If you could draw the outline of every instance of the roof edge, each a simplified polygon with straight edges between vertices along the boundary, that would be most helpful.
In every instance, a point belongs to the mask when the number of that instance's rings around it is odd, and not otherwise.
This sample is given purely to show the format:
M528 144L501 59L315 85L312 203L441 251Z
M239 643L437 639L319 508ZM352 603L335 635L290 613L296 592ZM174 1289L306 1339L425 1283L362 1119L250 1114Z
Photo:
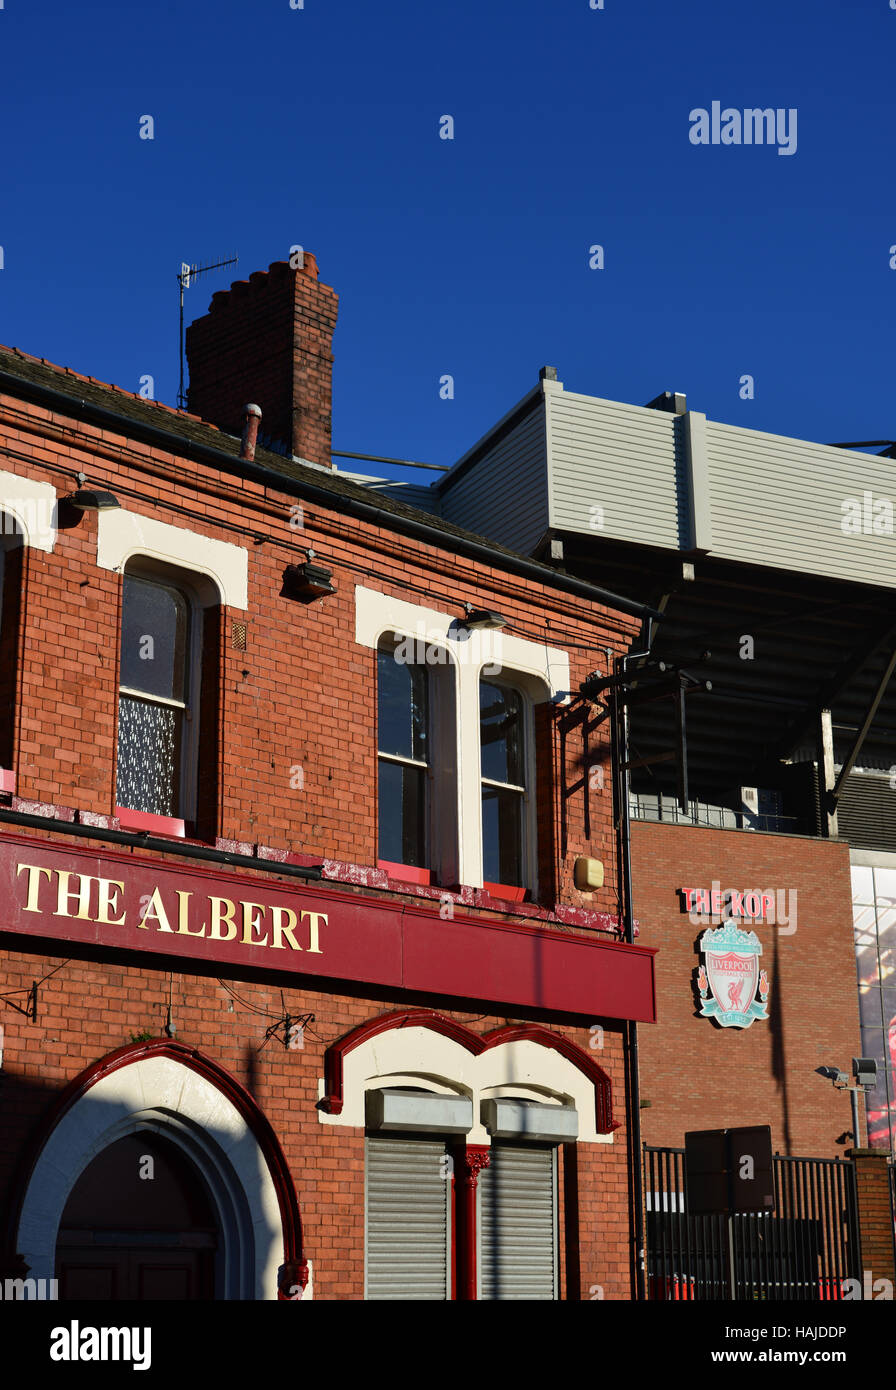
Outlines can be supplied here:
M493 569L500 565L511 573L639 618L661 618L662 614L647 605L561 573L517 553L497 549L485 539L468 532L462 535L440 529L429 514L421 511L415 516L404 516L371 503L277 471L151 423L138 421L108 408L0 369L0 389L13 396L42 403L58 411L110 428L126 438L134 437L170 452L175 443L180 454L235 476L249 477L281 493L315 500L321 505L377 525L381 529L394 529L424 542L466 556Z

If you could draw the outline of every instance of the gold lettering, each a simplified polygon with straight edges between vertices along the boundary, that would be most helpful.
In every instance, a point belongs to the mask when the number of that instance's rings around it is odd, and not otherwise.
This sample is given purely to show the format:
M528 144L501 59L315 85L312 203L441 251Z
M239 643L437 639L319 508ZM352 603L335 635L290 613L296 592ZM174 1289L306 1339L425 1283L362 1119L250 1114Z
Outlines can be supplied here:
M322 950L319 944L319 922L327 923L328 919L328 915L323 913L307 911L301 913L303 922L306 917L310 919L310 923L309 927L310 937L309 953L314 953L323 954Z
M53 872L48 868L21 863L17 867L17 877L24 869L28 871L28 887L26 904L24 910L41 914L43 910L39 908L37 904L40 884L40 875L45 874L50 881Z
M125 924L126 912L117 918L110 918L109 912L118 910L120 905L118 901L112 901L113 894L124 893L124 884L116 881L98 878L99 890L98 913L96 919L97 923L112 925L121 925Z
M286 936L292 949L297 950L303 949L295 939L293 932L298 922L296 913L291 909L287 907L272 906L271 910L272 918L272 925L274 937L272 944L273 948L278 949L283 947L283 941L279 938ZM287 918L288 924L283 927L282 922L283 917Z
M254 944L262 946L267 945L267 933L259 940L253 939L252 932L261 930L263 925L264 905L246 901L242 901L242 944ZM257 921L253 913L257 910L262 915L262 921Z
M161 898L161 891L157 886L153 891L143 919L138 924L138 928L149 928L147 919L151 916L155 917L160 931L172 932L173 930L169 922L168 917Z
M210 896L209 901L212 908L209 930L209 937L221 940L233 940L237 934L237 927L234 920L235 906L229 899ZM226 934L222 933L221 926L226 922L227 930Z
M58 885L56 915L86 919L90 919L90 897L92 880L91 876L74 875L71 871L57 869ZM73 895L73 890L68 886L72 877L76 877L78 881L77 895L78 899L78 911L73 913L68 910L68 904Z
M190 930L189 923L189 900L193 894L189 891L176 890L178 901L178 933L199 937L204 936L206 928L204 923L196 930Z
M324 954L320 941L321 924L328 925L328 914L304 909L300 914L290 908L243 900L237 903L225 897L209 896L210 920L195 928L190 925L192 891L175 890L178 902L176 933L193 937L207 937L220 941L232 941L238 938L237 907L241 914L241 944L299 951L303 949L296 938L296 930L307 922L309 936L307 950L309 954ZM101 925L122 926L127 922L127 910L123 904L127 892L125 882L20 862L16 867L16 876L27 873L27 887L24 911L42 915L46 910L39 905L40 890L43 876L52 884L53 873L58 876L55 915L95 921ZM154 923L158 931L174 932L162 895L162 887L156 886L149 897L140 900L147 904L137 927L146 930ZM97 916L91 920L91 886L97 882ZM271 916L271 940L266 927L265 915L269 909Z

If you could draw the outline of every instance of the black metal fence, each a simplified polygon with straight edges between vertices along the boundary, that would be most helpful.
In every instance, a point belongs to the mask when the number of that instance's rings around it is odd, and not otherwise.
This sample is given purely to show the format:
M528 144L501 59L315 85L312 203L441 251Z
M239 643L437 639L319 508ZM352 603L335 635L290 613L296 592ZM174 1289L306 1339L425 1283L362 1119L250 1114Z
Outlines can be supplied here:
M844 1293L843 1280L862 1278L855 1173L851 1161L838 1159L774 1158L776 1205L774 1213L726 1216L689 1215L686 1208L684 1150L645 1146L646 1250L649 1297L656 1299L716 1300L840 1300Z

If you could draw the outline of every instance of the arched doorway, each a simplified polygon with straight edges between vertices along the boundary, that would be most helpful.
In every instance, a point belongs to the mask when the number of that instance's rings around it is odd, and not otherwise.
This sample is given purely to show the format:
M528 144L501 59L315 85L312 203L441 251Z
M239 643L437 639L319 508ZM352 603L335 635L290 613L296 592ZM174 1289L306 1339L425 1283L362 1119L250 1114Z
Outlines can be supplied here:
M86 1167L71 1192L62 1215L56 1249L56 1275L61 1299L117 1301L131 1299L188 1301L214 1298L215 1291L215 1259L221 1235L212 1198L197 1166L176 1145L147 1129L114 1141Z
M131 1286L142 1278L147 1298L209 1297L242 1300L277 1299L279 1266L303 1264L301 1225L293 1181L276 1133L249 1093L225 1069L199 1051L170 1039L154 1039L124 1047L92 1064L69 1084L21 1160L11 1207L5 1257L35 1280L54 1278L72 1250L77 1257L64 1272L70 1283L79 1278L85 1291L69 1297L141 1297L134 1293L89 1294L88 1286ZM154 1169L165 1181L157 1196L137 1193L137 1224L101 1187L121 1181L121 1173L143 1155L159 1160ZM175 1246L207 1252L192 1262L169 1260L169 1290L179 1284L196 1292L163 1292L163 1274L149 1272L150 1261L131 1256L135 1247ZM97 1273L104 1261L86 1259L85 1244L108 1251L118 1240L128 1253L127 1268ZM99 1229L101 1243L78 1238L88 1228L79 1224L92 1208L91 1227ZM133 1140L131 1148L117 1146L124 1139ZM310 1284L303 1297L313 1296Z

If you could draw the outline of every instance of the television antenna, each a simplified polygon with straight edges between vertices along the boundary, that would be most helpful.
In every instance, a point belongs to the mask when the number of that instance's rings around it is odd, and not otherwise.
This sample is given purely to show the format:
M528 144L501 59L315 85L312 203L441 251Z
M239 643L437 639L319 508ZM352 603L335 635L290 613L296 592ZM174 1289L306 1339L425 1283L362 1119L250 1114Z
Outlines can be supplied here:
M178 409L186 409L187 399L184 387L184 369L185 363L184 340L184 291L199 277L214 270L238 264L238 255L219 262L200 265L182 263L177 278L179 285L179 325L180 363L179 388L177 401Z

